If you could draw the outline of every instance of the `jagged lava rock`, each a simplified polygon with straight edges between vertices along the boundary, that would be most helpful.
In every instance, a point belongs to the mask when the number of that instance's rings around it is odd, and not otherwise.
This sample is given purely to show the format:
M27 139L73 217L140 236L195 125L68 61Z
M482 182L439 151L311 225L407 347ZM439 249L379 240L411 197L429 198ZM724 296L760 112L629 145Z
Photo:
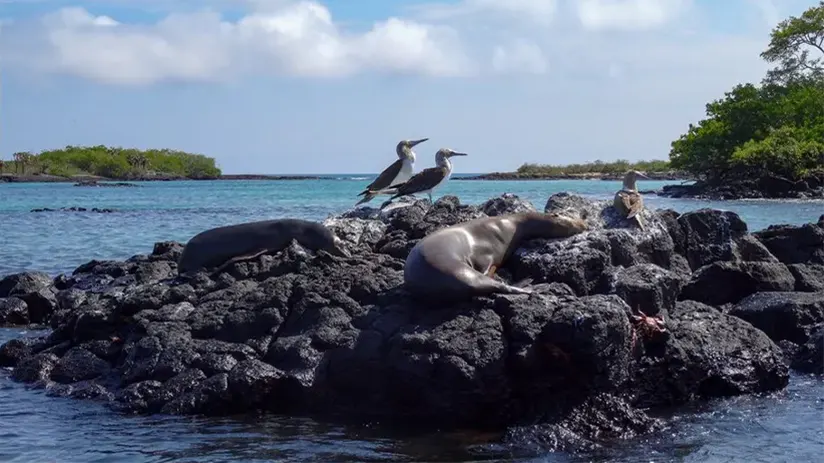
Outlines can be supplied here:
M810 223L799 227L788 225L772 225L765 229L752 234L757 238L782 262L786 264L824 264L824 227Z
M532 295L497 295L449 305L417 302L402 288L404 259L416 242L440 228L482 217L534 210L532 204L507 194L478 206L462 205L456 197L444 196L434 203L404 200L382 211L366 207L326 219L353 254L346 258L308 251L295 242L280 252L233 264L218 274L175 275L182 244L157 242L151 254L120 261L92 261L42 287L55 293L56 308L49 319L53 332L34 341L13 340L0 347L0 364L13 367L12 378L47 388L50 394L103 400L118 410L144 413L217 414L259 410L360 420L397 421L431 427L468 426L499 428L540 422L584 440L619 434L621 424L641 434L656 422L631 404L668 405L700 398L778 390L787 384L787 368L778 346L753 325L696 302L678 302L685 284L699 295L725 283L694 278L692 265L702 270L719 264L781 266L790 278L777 271L780 290L795 288L795 279L761 242L752 238L736 214L705 210L680 216L672 211L642 210L645 230L619 216L608 201L592 201L563 192L547 200L546 211L564 211L587 220L590 230L569 238L526 242L495 275L500 278L532 278L535 291ZM669 330L659 338L646 337L630 318L635 309L664 318ZM742 298L769 285L751 285L733 295Z
M0 324L18 324L22 325L30 323L38 324L46 322L54 311L56 304L55 290L52 285L52 278L41 272L26 272L18 274L9 275L0 280Z
M819 324L806 341L795 353L791 364L794 369L801 372L818 374L819 375L824 375L824 324Z
M813 329L824 322L824 291L819 292L761 292L753 294L742 300L730 310L729 314L745 320L766 333L775 342L785 340L798 344L806 343Z
M790 264L787 267L794 277L796 281L795 290L800 291L811 292L824 291L824 265L818 264Z
M685 403L697 397L719 397L781 389L787 385L789 380L788 368L784 360L782 350L761 331L741 319L727 315L712 307L693 301L679 301L669 314L668 327L671 334L664 342L646 346L647 353L639 362L639 372L635 377L636 383L632 389L636 403L643 406Z
M747 296L757 292L768 291L793 291L795 287L795 279L785 265L781 263L759 262L715 262L700 268L693 274L691 279L683 289L680 298L684 300L692 300L713 305L720 305L737 302Z

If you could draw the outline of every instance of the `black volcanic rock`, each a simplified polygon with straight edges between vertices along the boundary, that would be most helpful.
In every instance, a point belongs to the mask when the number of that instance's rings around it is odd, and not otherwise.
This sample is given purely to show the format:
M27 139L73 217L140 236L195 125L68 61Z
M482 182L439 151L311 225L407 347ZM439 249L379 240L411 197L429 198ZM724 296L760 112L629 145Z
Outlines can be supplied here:
M607 201L594 202L571 194L556 194L548 200L544 210L564 212L587 220L591 230L568 238L526 242L495 276L507 280L532 279L532 295L495 295L452 304L423 303L412 298L403 287L404 259L414 244L435 230L480 217L535 209L513 194L494 198L478 207L460 204L456 197L403 203L383 213L368 207L328 218L325 223L339 235L352 255L345 258L308 250L295 243L279 252L232 264L214 276L204 272L178 277L175 269L183 246L172 242L157 243L151 253L121 261L91 261L55 279L39 274L11 275L0 281L0 313L7 323L28 323L33 314L53 328L45 338L11 341L0 347L0 365L13 367L12 378L47 389L51 395L101 400L118 410L141 413L220 414L257 410L349 420L374 420L433 428L468 427L511 430L520 425L540 423L547 438L569 439L568 444L641 434L661 424L637 406L660 407L708 398L777 390L787 386L789 365L773 339L784 339L767 330L768 313L802 313L805 309L757 309L744 298L767 290L794 307L808 307L795 288L814 286L817 267L791 267L814 265L817 253L802 239L794 247L781 236L817 236L803 227L784 227L771 238L755 238L736 214L706 209L681 215L670 211L643 210L644 230L620 217ZM780 329L798 343L794 366L808 370L818 344L813 324L797 321L807 339L796 338L792 322ZM661 317L666 330L654 336L638 324L638 313ZM734 317L714 306L738 303Z

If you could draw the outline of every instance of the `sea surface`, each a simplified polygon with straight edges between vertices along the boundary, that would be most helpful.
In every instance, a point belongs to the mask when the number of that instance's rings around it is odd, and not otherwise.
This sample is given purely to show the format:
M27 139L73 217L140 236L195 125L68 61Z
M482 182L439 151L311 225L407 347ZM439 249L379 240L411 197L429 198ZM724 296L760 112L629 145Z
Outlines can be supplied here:
M9 380L0 368L0 462L94 462L169 461L202 462L243 461L485 461L576 462L580 461L695 462L746 462L820 461L824 452L824 383L821 378L794 375L787 389L775 394L719 400L666 413L671 423L665 431L594 452L556 453L531 440L527 431L506 444L471 433L407 434L377 427L345 427L279 416L250 416L215 419L158 416L140 417L118 415L97 403L52 397ZM154 242L172 240L184 242L204 229L246 221L290 217L320 220L353 207L358 193L374 176L352 175L301 181L230 181L140 182L137 188L79 188L68 184L0 183L0 275L36 269L54 275L71 270L92 259L122 259L150 252ZM456 194L464 204L477 204L504 193L516 193L541 209L550 195L564 190L592 198L609 199L620 186L618 181L584 180L536 181L464 181L453 179L434 195ZM754 232L773 224L815 222L824 211L824 201L743 200L719 202L644 196L649 208L671 208L681 212L707 207L736 211ZM71 212L29 212L37 208L74 207L116 209L113 213ZM18 329L0 329L0 344L15 337L42 334ZM641 181L638 188L651 191L671 182ZM370 205L379 206L383 198L375 198Z

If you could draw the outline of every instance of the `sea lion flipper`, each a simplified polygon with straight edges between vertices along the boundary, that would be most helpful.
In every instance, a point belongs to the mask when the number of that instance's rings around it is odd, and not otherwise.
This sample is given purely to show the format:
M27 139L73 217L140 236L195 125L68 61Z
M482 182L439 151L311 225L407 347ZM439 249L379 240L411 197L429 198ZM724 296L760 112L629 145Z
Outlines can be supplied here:
M250 260L269 252L269 249L264 249L258 252L247 254L234 257L228 260L216 268L212 273L212 275L218 274L226 268L231 265L238 262Z
M518 281L512 284L512 286L521 288L525 288L531 285L534 279L530 278L525 278L523 279Z

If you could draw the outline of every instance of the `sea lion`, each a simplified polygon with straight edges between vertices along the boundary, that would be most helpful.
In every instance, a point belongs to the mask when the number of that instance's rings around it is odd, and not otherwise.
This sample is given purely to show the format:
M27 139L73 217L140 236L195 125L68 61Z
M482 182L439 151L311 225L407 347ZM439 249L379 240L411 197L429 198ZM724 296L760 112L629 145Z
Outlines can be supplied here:
M648 179L649 177L635 170L632 170L627 172L624 178L622 189L615 193L613 205L620 214L628 219L635 219L641 230L645 229L640 213L643 209L643 196L637 191L636 179L641 178Z
M285 248L293 239L303 246L314 251L323 249L331 254L344 257L351 256L343 247L339 238L323 224L299 219L276 219L271 220L252 222L215 228L201 232L189 240L184 249L178 263L178 270L180 274L193 270L218 267L214 270L216 272L235 262L252 259L268 252L276 252Z
M505 262L524 240L536 238L559 238L568 237L585 231L588 227L583 220L553 213L526 212L476 219L439 230L423 238L412 250L406 260L404 270L404 285L413 295L427 299L456 300L495 293L528 294L531 290L507 284L492 278L494 271Z

